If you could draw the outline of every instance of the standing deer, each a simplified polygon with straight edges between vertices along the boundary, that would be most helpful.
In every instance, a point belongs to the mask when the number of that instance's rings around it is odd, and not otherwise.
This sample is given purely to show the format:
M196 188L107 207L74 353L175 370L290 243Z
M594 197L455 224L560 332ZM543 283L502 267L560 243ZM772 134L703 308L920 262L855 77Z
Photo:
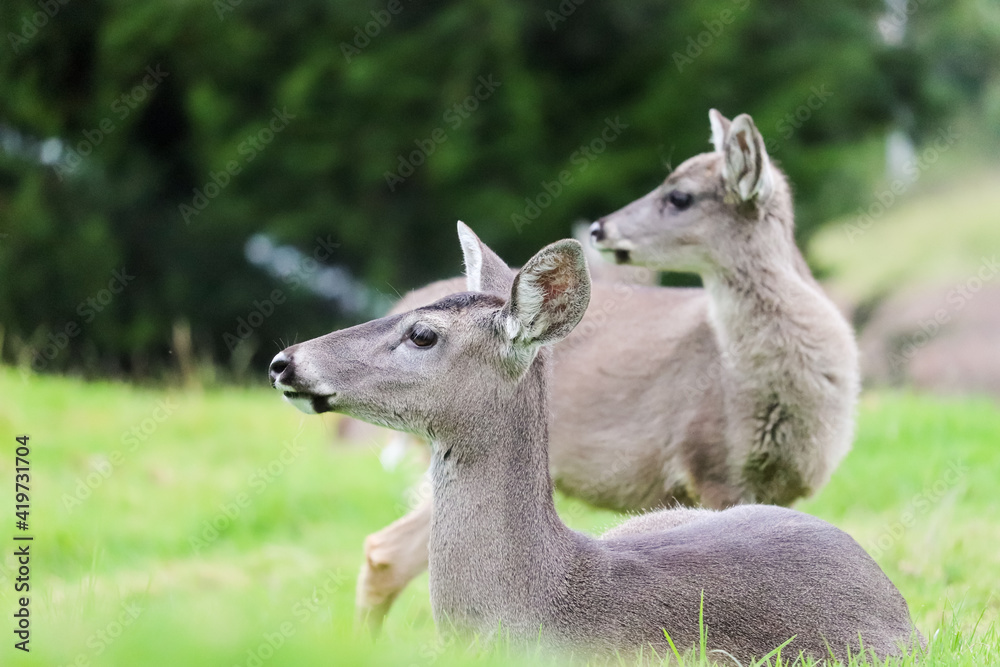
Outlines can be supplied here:
M714 109L709 113L715 152L688 159L651 193L591 225L591 235L598 248L613 254L618 263L635 263L652 268L699 273L708 295L708 315L721 355L729 468L738 473L747 488L768 490L757 499L785 505L815 489L815 480L825 480L849 448L853 431L853 412L859 387L856 343L850 327L814 279L794 241L793 208L787 180L771 164L763 140L749 115L743 114L731 122Z
M649 647L668 652L667 634L681 651L699 642L699 609L702 604L709 646L746 663L791 640L784 654L843 659L864 649L881 658L907 651L923 641L912 624L905 600L877 565L851 537L819 519L781 507L749 505L722 511L675 509L632 518L599 540L567 529L555 512L548 457L547 346L567 336L581 319L590 299L590 280L580 243L568 239L543 248L515 276L466 247L469 289L413 311L384 318L289 347L275 357L270 368L271 382L289 401L307 413L335 411L424 437L433 442L430 472L433 492L429 548L431 602L436 625L445 632L490 641L500 635L529 648L539 640L561 649L612 653Z
M786 505L821 488L850 447L859 382L856 345L850 327L813 279L794 241L791 194L784 175L770 163L762 139L749 116L741 115L731 123L714 110L709 113L715 150L684 161L655 191L592 225L594 242L619 261L670 270L697 271L703 278L706 289L645 287L622 282L593 284L591 304L580 326L553 350L550 440L551 473L559 490L605 508L634 511L681 504L719 509L750 501ZM357 589L357 613L377 632L395 597L425 566L432 503L428 500L387 528L368 537ZM458 226L468 272L510 270L466 226ZM405 296L394 312L407 311L463 289L460 279L435 283Z

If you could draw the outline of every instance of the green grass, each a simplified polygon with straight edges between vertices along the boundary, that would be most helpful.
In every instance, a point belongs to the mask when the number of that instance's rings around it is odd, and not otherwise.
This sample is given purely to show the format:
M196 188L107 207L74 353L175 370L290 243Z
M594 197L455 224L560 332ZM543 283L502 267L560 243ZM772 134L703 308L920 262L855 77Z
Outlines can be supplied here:
M354 583L363 537L399 517L420 470L415 459L391 474L382 470L373 451L343 447L334 442L336 416L305 417L267 390L156 391L126 385L44 377L25 380L13 370L0 367L0 508L4 519L0 561L1 665L259 665L352 664L391 665L525 664L502 647L484 653L439 643L431 618L425 574L400 597L379 644L351 634ZM863 399L856 446L828 486L800 507L845 529L870 551L908 599L917 625L930 640L933 654L920 664L964 665L1000 663L997 546L1000 542L995 489L1000 478L1000 413L988 400L951 401L880 393ZM31 435L32 650L28 657L12 649L13 561L11 554L14 435ZM575 528L599 532L618 517L560 497L559 510ZM145 424L148 435L132 440L130 430ZM154 419L158 404L171 412L160 423ZM269 482L254 472L271 467ZM701 665L698 653L685 662Z

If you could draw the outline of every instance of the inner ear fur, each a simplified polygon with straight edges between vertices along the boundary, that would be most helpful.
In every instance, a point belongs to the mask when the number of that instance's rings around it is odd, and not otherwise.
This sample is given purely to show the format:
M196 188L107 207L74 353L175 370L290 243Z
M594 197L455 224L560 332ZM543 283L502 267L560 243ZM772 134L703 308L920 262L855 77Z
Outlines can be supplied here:
M722 152L724 157L723 174L728 189L735 194L743 201L762 200L770 196L774 187L772 170L764 141L749 115L741 114L732 121L727 130Z
M711 143L713 144L715 151L721 153L724 149L726 139L731 125L731 121L720 113L715 108L709 110L709 117L711 129Z
M501 294L506 294L512 284L513 274L511 270L504 261L485 244L479 238L464 222L458 221L457 225L459 238L462 249L464 262L466 269L466 282L468 291Z
M578 241L567 239L547 246L528 261L514 279L509 300L504 310L508 335L516 342L531 345L543 345L553 343L567 336L583 317L590 300L590 277L583 249Z

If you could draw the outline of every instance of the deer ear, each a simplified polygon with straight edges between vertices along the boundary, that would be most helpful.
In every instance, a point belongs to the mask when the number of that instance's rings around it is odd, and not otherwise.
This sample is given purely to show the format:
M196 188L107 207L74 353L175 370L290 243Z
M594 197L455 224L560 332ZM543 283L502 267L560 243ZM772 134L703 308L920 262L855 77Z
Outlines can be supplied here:
M755 198L762 200L770 196L774 186L773 175L763 139L749 115L741 114L734 119L730 125L723 147L723 176L729 190L736 194L745 202Z
M510 297L502 312L506 333L515 343L534 346L554 343L568 335L583 316L589 304L591 283L583 248L579 241L568 239L548 245L530 259L515 277Z
M709 112L709 117L711 129L711 140L716 152L722 152L725 144L726 137L729 131L731 121L721 114L720 112L713 108Z
M458 234L462 249L466 269L467 283L467 290L471 292L484 292L504 294L509 290L512 280L512 270L489 247L485 245L471 229L461 221L457 221Z

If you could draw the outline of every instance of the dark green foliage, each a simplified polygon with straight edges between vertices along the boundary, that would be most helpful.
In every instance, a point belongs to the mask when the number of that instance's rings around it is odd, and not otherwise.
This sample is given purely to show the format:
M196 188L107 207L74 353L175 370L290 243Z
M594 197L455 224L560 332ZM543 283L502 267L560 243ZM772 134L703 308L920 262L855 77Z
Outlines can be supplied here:
M173 324L190 321L196 352L226 363L240 323L278 288L284 301L254 329L249 343L261 362L278 348L278 337L305 339L367 315L346 313L250 265L243 256L247 238L263 232L310 255L327 236L337 245L326 263L344 266L386 296L461 269L453 221L463 219L510 262L522 262L543 244L567 235L572 221L606 214L654 187L672 164L707 148L707 108L752 114L796 188L800 230L805 238L821 220L856 208L873 174L871 146L905 109L916 131L935 129L958 95L974 98L995 61L996 35L986 33L955 47L956 35L974 27L975 0L948 8L928 0L913 19L916 37L895 48L883 44L874 26L882 1L706 0L698 3L529 1L451 3L409 0L363 3L236 0L127 3L48 0L51 15L29 38L29 24L46 2L3 2L4 45L0 65L0 119L7 149L0 158L0 319L6 335L3 357L29 357L72 321L82 328L58 355L38 368L88 367L138 372L170 362ZM88 154L77 167L38 164L39 142L54 136ZM87 322L78 305L99 294L121 267L136 278ZM930 14L948 19L941 33L933 33Z

